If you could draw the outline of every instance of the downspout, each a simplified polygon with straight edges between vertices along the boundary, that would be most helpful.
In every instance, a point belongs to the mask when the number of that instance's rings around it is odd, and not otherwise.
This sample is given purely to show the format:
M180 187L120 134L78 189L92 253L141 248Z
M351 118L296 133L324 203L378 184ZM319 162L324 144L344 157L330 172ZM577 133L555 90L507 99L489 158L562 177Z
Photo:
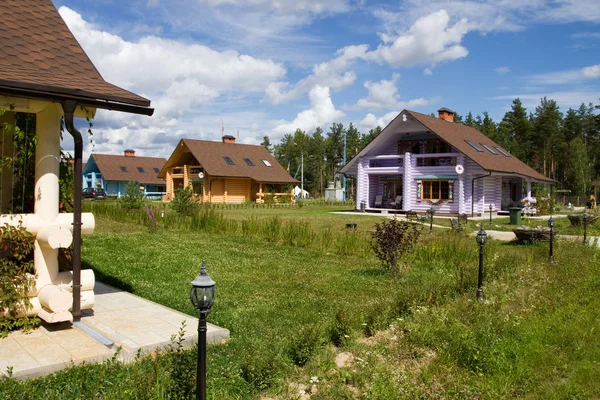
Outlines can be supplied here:
M73 286L72 290L73 298L72 313L74 322L80 320L81 316L81 213L82 179L82 153L83 143L81 133L75 128L73 119L77 103L71 99L63 102L64 117L66 129L72 136L74 140L74 149L75 153L74 160L74 182L73 227Z
M475 215L474 214L474 184L475 180L476 180L491 176L492 175L492 171L487 171L489 172L488 175L483 175L475 177L472 179L471 196L471 216Z

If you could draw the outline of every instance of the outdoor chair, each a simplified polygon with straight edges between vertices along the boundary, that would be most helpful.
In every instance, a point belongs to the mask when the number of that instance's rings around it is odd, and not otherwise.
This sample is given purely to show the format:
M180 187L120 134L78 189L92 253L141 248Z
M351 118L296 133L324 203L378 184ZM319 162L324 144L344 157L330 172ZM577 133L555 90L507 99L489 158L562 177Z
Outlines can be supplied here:
M374 207L376 208L380 208L382 207L383 197L382 195L377 195L375 199Z
M467 214L459 214L458 217L458 224L464 228L464 225L465 227L468 221L468 217Z
M390 208L401 209L402 201L402 196L396 196L395 200L389 204Z
M458 234L463 231L464 228L463 225L461 225L457 219L451 219L450 222L452 230L454 233Z

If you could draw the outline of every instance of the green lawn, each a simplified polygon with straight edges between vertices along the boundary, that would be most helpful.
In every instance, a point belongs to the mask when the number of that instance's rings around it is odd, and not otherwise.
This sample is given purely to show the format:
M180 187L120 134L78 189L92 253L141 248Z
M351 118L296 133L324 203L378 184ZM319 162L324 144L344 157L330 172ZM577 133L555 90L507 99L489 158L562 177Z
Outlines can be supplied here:
M474 239L437 229L432 236L423 234L415 252L404 260L402 271L396 277L385 274L372 254L352 251L338 243L354 243L353 235L364 241L379 216L353 217L330 214L332 207L307 207L287 209L223 209L223 217L239 224L230 232L164 228L150 233L147 227L98 217L96 233L84 239L83 259L86 266L94 269L98 279L191 315L189 284L205 259L210 276L217 282L217 300L208 320L231 330L230 342L209 348L209 399L298 398L301 390L312 393L311 399L482 398L596 398L600 396L600 340L596 324L600 317L600 258L596 249L560 241L555 244L555 265L548 265L546 245L521 246L491 240L486 247L485 303L474 301L477 278L477 248ZM45 398L61 388L64 398L172 398L193 388L193 377L180 371L195 369L192 350L170 358L144 358L129 367L116 363L99 366L76 367L49 377L23 383L0 378L0 396L18 393L21 398ZM331 246L287 245L284 232L288 222L305 221L315 231L313 240L327 230ZM279 239L245 235L240 227L243 220L269 221L276 217L283 222ZM346 366L335 366L335 357L346 352L351 360ZM359 223L357 233L344 229L347 222Z

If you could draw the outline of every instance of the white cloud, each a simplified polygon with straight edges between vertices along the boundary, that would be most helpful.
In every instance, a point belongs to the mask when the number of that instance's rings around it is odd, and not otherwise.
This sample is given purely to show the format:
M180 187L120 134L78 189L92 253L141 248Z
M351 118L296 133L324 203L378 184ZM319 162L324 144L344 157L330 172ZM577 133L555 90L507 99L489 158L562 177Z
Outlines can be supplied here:
M434 64L446 61L451 61L466 57L468 53L467 49L460 44L467 33L476 27L466 19L462 19L451 26L449 14L446 10L441 10L419 18L410 28L407 32L400 34L393 39L386 37L390 44L380 44L377 49L367 54L369 59L379 62L385 62L395 67L408 67L423 64Z
M499 75L505 75L510 71L509 67L505 66L501 66L494 69L494 72Z
M432 69L428 68L426 68L423 70L423 74L429 76L433 75L433 73Z
M580 32L571 35L571 38L576 39L600 39L600 32Z
M281 104L297 98L311 90L315 85L326 86L333 90L340 90L352 85L356 79L356 75L353 71L344 72L356 59L363 58L368 48L366 45L359 45L344 47L336 52L337 57L329 61L314 65L312 70L312 74L305 78L300 80L290 88L290 84L286 82L273 82L267 87L263 101L270 104Z
M399 113L401 111L391 111L382 116L378 118L373 114L369 113L357 124L358 128L365 132L378 126L382 128L388 125L390 121L394 119Z
M399 78L399 74L394 74L391 80L382 80L378 82L367 81L364 85L368 90L368 97L359 99L355 105L349 108L354 109L365 109L376 110L385 108L388 109L398 109L419 107L435 103L437 99L431 99L419 98L406 101L400 101L400 96L397 91L396 81Z
M600 64L588 66L578 69L552 72L537 74L527 77L528 82L539 85L558 85L574 83L600 78Z
M522 102L525 107L531 110L540 105L541 98L546 97L549 99L555 100L560 107L564 110L570 107L575 108L579 107L582 103L586 104L591 103L596 103L600 97L600 91L565 91L563 92L549 92L527 93L526 94L520 93L492 97L491 99L496 100L511 101L518 97Z
M223 95L246 93L260 93L273 81L285 75L286 71L280 64L268 59L259 59L233 51L216 51L206 46L165 39L154 36L143 37L136 42L127 41L118 36L97 29L82 18L80 14L66 7L61 7L59 11L69 27L106 80L110 82L151 98L156 105L166 106L157 108L157 117L171 118L189 110L195 105L206 104Z
M198 4L205 4L211 6L217 6L224 5L229 7L232 6L270 10L285 13L291 13L295 12L300 13L320 14L325 13L335 13L347 11L349 7L348 1L344 0L198 0Z
M280 121L273 131L278 134L293 133L296 129L300 129L309 132L320 126L323 126L336 121L345 116L343 112L336 109L331 99L329 88L316 85L309 93L311 108L298 113L297 117L291 122Z

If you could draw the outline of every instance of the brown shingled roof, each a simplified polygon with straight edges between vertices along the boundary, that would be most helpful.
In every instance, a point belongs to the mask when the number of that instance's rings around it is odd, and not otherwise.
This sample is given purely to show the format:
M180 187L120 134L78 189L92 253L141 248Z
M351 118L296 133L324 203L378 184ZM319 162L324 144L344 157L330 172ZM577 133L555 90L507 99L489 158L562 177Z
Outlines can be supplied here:
M149 100L106 82L97 70L71 32L50 0L3 0L0 9L0 94L55 100L76 99L79 103L101 108L119 109L119 105L128 106L130 111L148 114L152 113Z
M555 181L536 171L514 156L507 157L498 152L495 156L482 146L482 143L495 150L494 147L498 147L508 154L510 153L476 129L460 123L449 122L439 118L433 117L413 111L405 110L411 115L430 130L486 170L495 172L512 173L533 178L537 180L549 182ZM477 151L464 140L469 140L484 151L481 152Z
M258 182L273 183L296 183L300 181L292 178L289 174L263 146L200 140L182 139L179 145L184 144L194 157L209 175L221 177L239 177L250 178ZM173 166L179 161L175 157L175 151L165 165L159 176L164 177L166 173L166 168ZM235 165L229 165L223 157L229 157ZM246 165L245 158L250 159L255 166ZM272 166L268 167L262 160L267 160Z
M164 179L158 177L158 172L153 169L156 168L159 172L166 163L166 159L162 158L112 155L100 154L92 154L87 162L88 166L92 160L95 162L105 181L127 181L134 180L142 184L165 184ZM122 171L121 167L125 167L126 171ZM139 171L138 168L142 168L144 172Z

